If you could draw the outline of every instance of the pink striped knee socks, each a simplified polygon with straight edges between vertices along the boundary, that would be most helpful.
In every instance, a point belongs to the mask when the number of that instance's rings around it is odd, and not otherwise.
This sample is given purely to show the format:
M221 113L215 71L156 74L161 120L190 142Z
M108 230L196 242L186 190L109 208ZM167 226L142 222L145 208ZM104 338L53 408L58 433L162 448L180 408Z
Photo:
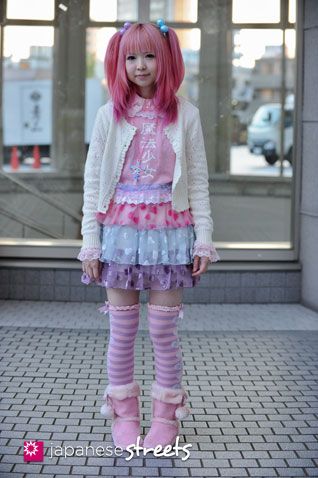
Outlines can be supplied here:
M134 378L134 349L135 339L138 331L140 303L128 306L118 306L108 305L110 321L110 335L107 354L107 366L109 383L112 385L125 385L133 382Z
M155 371L157 384L163 387L177 389L181 388L182 375L183 371L182 354L177 332L178 324L182 316L183 304L176 306L164 306L148 304L148 320L150 337L153 345L155 360Z

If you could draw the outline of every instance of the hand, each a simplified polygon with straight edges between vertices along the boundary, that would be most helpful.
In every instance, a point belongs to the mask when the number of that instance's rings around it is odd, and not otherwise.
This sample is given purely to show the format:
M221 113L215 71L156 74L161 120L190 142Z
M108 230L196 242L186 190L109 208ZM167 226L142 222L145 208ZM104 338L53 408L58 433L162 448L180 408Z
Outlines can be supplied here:
M201 256L194 256L193 269L192 277L193 276L198 276L201 274L206 272L208 267L209 262L210 262L208 257L204 256L200 257Z
M97 280L100 278L101 271L102 267L102 263L97 259L93 259L95 260L84 260L82 263L82 271L86 273L90 278L90 279Z

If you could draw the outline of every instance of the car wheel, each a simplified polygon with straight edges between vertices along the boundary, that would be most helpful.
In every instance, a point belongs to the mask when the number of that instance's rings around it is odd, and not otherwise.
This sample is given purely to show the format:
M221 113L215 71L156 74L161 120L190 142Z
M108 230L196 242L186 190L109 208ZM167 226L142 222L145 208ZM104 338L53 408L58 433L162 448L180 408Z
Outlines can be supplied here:
M270 154L272 155L265 155L265 159L268 164L270 165L274 165L276 162L278 158L279 157L275 154Z

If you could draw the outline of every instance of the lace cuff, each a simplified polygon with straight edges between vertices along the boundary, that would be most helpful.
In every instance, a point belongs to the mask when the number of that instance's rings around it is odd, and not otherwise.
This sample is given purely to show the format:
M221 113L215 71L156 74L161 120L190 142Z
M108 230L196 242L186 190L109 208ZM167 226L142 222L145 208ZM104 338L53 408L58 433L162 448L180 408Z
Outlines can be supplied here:
M216 262L221 260L213 244L211 245L204 244L200 243L196 243L194 244L193 253L193 257L197 255L197 256L201 257L204 256L208 257L211 263Z
M100 257L101 250L98 248L82 248L80 252L77 257L78 260L82 261L86 260L90 260L99 259Z

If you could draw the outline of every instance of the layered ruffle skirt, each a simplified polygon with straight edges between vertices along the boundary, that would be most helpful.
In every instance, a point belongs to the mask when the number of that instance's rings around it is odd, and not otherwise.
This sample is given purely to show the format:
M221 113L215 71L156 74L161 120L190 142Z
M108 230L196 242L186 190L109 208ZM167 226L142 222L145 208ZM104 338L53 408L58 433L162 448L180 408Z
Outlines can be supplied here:
M96 217L100 224L101 253L99 260L103 263L100 278L94 283L109 288L116 288L142 290L150 289L157 290L165 290L183 287L194 287L200 280L200 276L192 276L193 260L192 254L195 238L192 215L189 210L177 212L172 209L171 196L171 183L164 185L158 185L138 190L138 197L134 199L130 191L125 194L125 184L119 185L106 213L97 213ZM81 280L88 285L92 280L84 273Z

